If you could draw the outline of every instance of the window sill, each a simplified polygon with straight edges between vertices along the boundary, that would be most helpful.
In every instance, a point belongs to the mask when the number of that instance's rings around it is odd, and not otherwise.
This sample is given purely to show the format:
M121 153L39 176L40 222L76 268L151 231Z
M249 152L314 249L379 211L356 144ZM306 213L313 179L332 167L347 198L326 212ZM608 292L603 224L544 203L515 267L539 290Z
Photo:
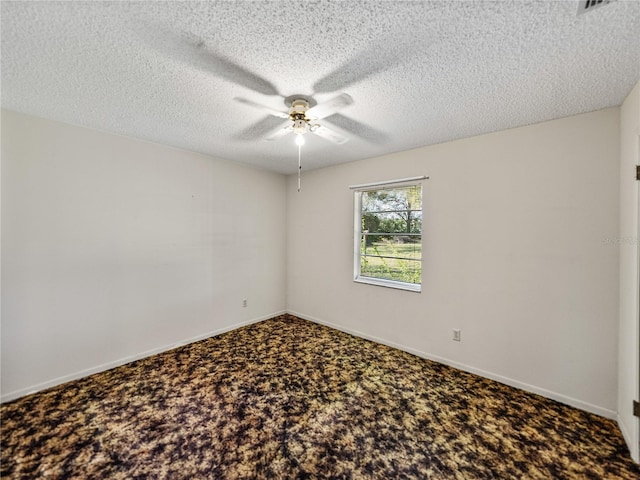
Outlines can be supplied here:
M354 282L396 289L410 291L418 293L422 292L421 291L421 284L416 284L397 281L374 278L370 277L359 276L354 278Z

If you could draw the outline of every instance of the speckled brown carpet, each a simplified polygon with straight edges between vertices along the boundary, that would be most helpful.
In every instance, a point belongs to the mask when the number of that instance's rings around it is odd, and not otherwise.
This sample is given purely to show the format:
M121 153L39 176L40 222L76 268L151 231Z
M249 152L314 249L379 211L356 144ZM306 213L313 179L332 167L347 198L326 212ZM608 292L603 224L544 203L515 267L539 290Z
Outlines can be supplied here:
M631 460L615 422L498 383L293 317L285 315L139 361L2 405L1 472L5 478L222 479L363 479L367 478L466 479L640 478L640 470Z

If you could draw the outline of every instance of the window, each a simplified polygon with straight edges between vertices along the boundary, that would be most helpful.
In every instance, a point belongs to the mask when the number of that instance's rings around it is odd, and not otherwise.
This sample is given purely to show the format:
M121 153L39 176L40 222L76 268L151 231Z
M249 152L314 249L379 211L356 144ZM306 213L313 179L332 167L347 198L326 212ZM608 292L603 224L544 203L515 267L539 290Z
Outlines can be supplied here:
M415 183L410 184L363 187L355 187L355 219L354 280L358 282L397 288L419 292L421 288L422 258L422 184Z

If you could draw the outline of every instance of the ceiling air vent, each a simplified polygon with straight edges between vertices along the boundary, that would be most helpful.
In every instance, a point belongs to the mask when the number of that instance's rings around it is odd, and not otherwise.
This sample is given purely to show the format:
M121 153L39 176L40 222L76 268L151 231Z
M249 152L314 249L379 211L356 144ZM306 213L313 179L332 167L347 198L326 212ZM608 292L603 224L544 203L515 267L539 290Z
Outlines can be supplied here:
M580 0L578 8L578 15L584 13L589 12L597 8L608 4L617 1L615 0Z

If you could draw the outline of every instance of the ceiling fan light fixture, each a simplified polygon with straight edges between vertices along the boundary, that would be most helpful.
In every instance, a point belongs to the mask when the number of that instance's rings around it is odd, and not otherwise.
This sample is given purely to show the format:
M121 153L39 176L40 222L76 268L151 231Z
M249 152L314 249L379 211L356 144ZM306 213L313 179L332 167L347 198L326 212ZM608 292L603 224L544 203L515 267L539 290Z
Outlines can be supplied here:
M348 94L343 93L319 105L311 98L304 98L299 95L294 95L284 99L288 108L287 112L276 110L268 106L262 105L253 101L237 97L236 100L240 102L267 112L273 116L287 120L282 126L265 137L265 140L274 140L292 132L299 136L309 132L318 135L326 140L339 145L345 143L348 139L324 125L314 122L333 115L343 108L352 104L353 100Z
M302 134L298 134L296 135L295 136L295 144L300 147L304 145L305 143L305 139L303 135Z
M305 120L301 119L297 119L293 121L293 127L292 125L293 132L299 135L306 133L307 123Z

